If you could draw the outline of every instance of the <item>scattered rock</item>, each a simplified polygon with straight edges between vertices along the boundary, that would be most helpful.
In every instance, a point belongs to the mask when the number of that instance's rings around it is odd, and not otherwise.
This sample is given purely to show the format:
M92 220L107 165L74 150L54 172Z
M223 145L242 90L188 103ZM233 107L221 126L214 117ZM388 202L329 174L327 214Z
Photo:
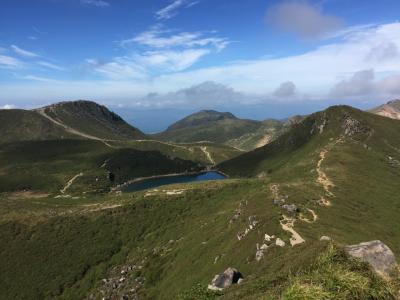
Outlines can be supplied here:
M282 206L285 202L286 201L282 198L278 199L274 199L273 204L277 206Z
M390 277L390 274L397 265L396 260L394 254L389 247L380 241L376 240L374 241L366 242L354 245L346 246L345 251L351 256L369 264L373 269L376 273L385 278Z
M271 235L265 234L264 236L264 240L268 242L269 242L276 237L274 236L276 235L269 236Z
M368 133L370 130L370 128L362 125L359 121L355 119L350 116L346 116L342 124L342 128L344 129L344 134L348 136L352 136L356 134L363 133Z
M320 241L331 241L332 240L331 237L327 236L321 236L320 239Z
M230 267L229 268L225 270L222 274L215 275L211 283L211 284L208 285L208 289L216 291L224 290L223 289L239 282L239 279L243 278L241 274L237 269Z
M264 254L264 251L260 249L261 250L257 250L256 252L256 256L255 257L257 261L259 261L263 258Z
M264 171L263 171L257 175L257 178L263 178L267 177L267 173Z
M293 213L297 212L298 209L296 205L294 204L292 204L288 205L286 204L281 207L291 213Z
M280 247L284 247L285 246L285 242L282 240L283 239L277 238L275 242L276 245Z

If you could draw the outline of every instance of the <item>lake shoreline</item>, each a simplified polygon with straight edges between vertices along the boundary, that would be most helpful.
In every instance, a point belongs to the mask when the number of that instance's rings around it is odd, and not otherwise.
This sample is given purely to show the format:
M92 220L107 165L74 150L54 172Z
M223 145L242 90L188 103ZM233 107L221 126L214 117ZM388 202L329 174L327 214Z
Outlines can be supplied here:
M189 176L207 174L205 173L213 172L217 173L225 177L225 178L229 178L229 175L226 174L218 170L202 170L204 171L190 172L186 172L176 173L161 175L156 175L145 177L136 178L128 181L122 184L118 185L111 190L110 193L117 192L122 192L122 189L132 184L141 182L153 179L157 179L173 177L184 176Z

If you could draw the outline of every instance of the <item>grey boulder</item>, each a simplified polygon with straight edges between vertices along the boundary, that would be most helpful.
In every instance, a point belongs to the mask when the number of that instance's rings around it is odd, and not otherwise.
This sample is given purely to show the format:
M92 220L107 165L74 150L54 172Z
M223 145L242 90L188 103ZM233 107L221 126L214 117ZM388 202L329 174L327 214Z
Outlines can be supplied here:
M229 267L229 268L225 270L222 274L215 275L215 276L212 281L211 284L208 285L208 289L216 291L220 291L227 287L231 286L230 285L238 283L239 279L243 278L241 274L237 269L233 268Z
M345 251L351 256L369 264L373 269L376 273L385 278L388 278L393 270L397 266L395 257L391 249L379 240L374 241L366 242L354 245L350 245L345 247Z

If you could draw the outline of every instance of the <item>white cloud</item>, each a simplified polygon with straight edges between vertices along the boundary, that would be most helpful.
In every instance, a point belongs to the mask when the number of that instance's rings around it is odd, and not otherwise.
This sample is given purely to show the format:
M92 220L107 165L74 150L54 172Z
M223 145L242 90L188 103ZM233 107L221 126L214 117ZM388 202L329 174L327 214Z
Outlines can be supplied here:
M163 70L165 72L176 72L184 70L190 67L198 61L202 57L210 53L210 51L206 49L187 49L189 50L177 51L150 51L136 57L136 61L144 68L149 68L147 69L155 68Z
M223 50L229 43L229 40L225 38L213 37L204 37L204 33L198 32L182 32L174 34L170 34L171 32L166 30L152 29L140 34L130 39L123 40L120 42L121 46L126 46L130 44L135 43L149 47L158 48L184 47L188 48L195 47L202 47L210 45L214 47L219 51Z
M130 56L118 57L115 58L111 61L105 62L95 59L88 59L87 62L88 66L97 73L109 78L116 80L135 79L143 79L150 76L153 73L180 72L190 67L198 61L202 56L209 54L209 50L205 49L186 49L188 50L176 51L169 50L161 51L148 51L141 54L135 54Z
M332 88L331 93L332 96L340 98L348 98L367 97L371 98L375 96L384 95L388 97L394 95L398 96L400 93L400 75L394 75L388 76L378 79L376 78L374 70L370 69L371 70L365 70L359 71L355 73L349 78L338 83Z
M98 63L90 65L96 65L97 72L102 74L110 78L143 77L157 74L183 71L197 63L201 58L209 54L218 52L223 50L229 43L229 39L212 36L205 36L205 33L199 32L181 32L177 33L167 30L161 30L158 28L153 28L130 39L126 39L118 43L129 52L128 45L135 44L144 48L141 52L127 55L123 57L118 57L113 59L109 62L102 64L101 68L98 68ZM141 74L143 76L136 76Z
M55 65L55 64L44 61L40 61L36 62L37 64L46 68L55 70L60 71L65 71L66 69L57 65Z
M39 55L33 52L25 50L15 45L11 45L10 48L17 54L24 57L32 58L39 57Z
M15 58L8 56L4 55L0 55L0 68L3 68L12 69L21 67L23 64L21 61Z
M193 6L198 3L199 3L199 1L179 0L173 0L170 4L163 8L159 10L155 13L156 18L160 20L167 20L172 18L178 14L178 10L181 8L188 8Z
M128 104L137 103L133 99L141 99L150 92L156 92L161 95L175 92L185 87L194 86L201 82L212 81L231 87L235 90L246 95L253 95L250 100L259 101L272 97L272 101L281 101L285 99L272 96L278 87L289 79L295 83L297 91L301 91L302 95L295 95L295 100L318 100L332 97L331 91L338 83L350 81L353 75L361 70L374 70L373 85L373 91L366 95L360 92L350 90L352 96L342 92L340 97L352 100L359 101L361 97L367 97L385 100L388 94L395 96L400 94L400 57L396 55L386 55L384 60L366 59L368 55L377 51L377 45L386 45L393 43L393 47L400 49L400 23L390 23L385 25L352 28L324 45L302 54L278 58L270 57L224 64L217 66L190 70L185 69L179 72L164 72L163 67L166 63L155 66L148 66L156 62L156 57L147 57L143 63L143 56L154 54L150 52L174 51L177 49L159 48L118 58L105 62L94 60L89 63L89 67L107 78L115 78L119 80L68 81L59 84L13 85L2 85L0 89L0 98L11 99L15 103L14 99L40 99L60 99L60 94L64 98L88 98L113 101ZM151 101L147 100L146 105L151 106ZM159 105L164 98L156 101ZM159 71L150 72L154 68ZM376 57L382 57L379 53Z
M16 107L17 106L10 104L6 104L4 105L0 105L0 109L6 109L4 110L15 109Z
M81 0L81 3L84 5L90 5L98 7L106 7L110 6L110 3L102 0Z
M384 41L384 42L375 46L371 48L370 52L367 54L366 59L368 61L372 60L373 61L378 61L378 62L392 59L398 57L400 54L399 50L396 44L390 41Z
M39 76L31 75L26 75L24 76L19 76L18 78L25 80L32 81L37 81L49 83L61 83L61 81Z
M286 81L288 82L284 82L274 91L273 95L276 97L281 98L285 98L292 97L295 95L296 91L296 87L294 83L290 81Z
M208 81L172 92L166 93L165 94L151 93L144 97L136 99L131 105L143 107L163 107L170 106L175 107L179 106L181 108L189 107L193 108L194 107L198 108L246 102L250 98L248 96L236 91L231 87L211 81Z
M137 64L131 59L127 57L116 57L113 61L107 62L103 62L97 59L88 59L87 62L89 68L93 70L97 73L109 78L116 80L132 78L140 79L146 77L145 71L142 67Z
M341 26L341 20L333 16L324 14L319 8L303 1L284 1L271 7L267 13L267 21L274 26L284 31L291 32L296 34L303 38L318 38L323 36L326 34L336 30Z
M339 97L345 97L360 96L364 95L369 94L374 91L374 81L375 77L374 70L370 69L371 70L365 70L356 72L351 78L341 81L334 86L331 92L332 96Z

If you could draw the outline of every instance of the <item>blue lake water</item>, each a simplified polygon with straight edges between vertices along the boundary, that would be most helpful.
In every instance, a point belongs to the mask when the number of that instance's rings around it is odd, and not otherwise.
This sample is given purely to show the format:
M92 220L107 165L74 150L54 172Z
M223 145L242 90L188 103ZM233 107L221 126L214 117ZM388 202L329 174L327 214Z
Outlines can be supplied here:
M179 175L167 177L159 177L146 179L126 185L120 190L125 193L130 192L134 192L154 188L161 186L170 184L185 183L201 181L214 180L221 180L226 178L225 176L217 172L213 171L210 171L201 173L188 175Z

